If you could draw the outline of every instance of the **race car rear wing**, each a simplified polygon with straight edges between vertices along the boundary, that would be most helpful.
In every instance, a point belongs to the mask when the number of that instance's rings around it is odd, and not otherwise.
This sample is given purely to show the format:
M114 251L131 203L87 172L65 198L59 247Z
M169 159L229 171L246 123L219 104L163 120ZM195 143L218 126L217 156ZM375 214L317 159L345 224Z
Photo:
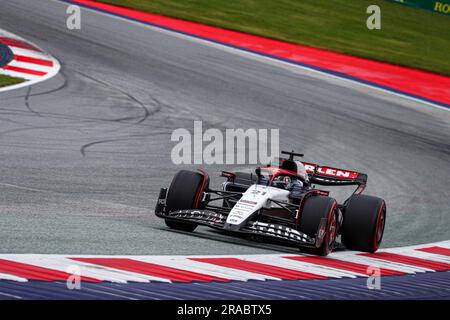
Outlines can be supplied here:
M301 161L303 164L309 177L310 183L326 186L346 186L355 185L357 187L354 193L358 194L364 191L368 178L366 174L358 172L332 167L324 166L320 166L316 164ZM222 171L220 176L226 177L228 181L235 181L236 175L234 172ZM282 162L287 159L280 159L280 167ZM249 180L250 184L256 182L252 180Z
M314 183L320 185L331 186L354 185L358 186L354 193L361 193L365 189L367 182L368 178L366 174L348 170L325 166L321 166L312 163L302 162L305 166L306 171L308 174L311 183Z

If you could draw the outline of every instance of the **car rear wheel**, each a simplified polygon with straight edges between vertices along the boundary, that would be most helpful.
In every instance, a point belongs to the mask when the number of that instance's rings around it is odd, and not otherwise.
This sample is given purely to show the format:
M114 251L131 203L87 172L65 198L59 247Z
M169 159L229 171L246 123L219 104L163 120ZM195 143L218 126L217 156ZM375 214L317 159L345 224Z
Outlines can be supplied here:
M194 172L185 170L181 170L174 177L168 191L166 199L166 210L170 212L185 209L195 209L199 207L200 199L202 193L208 185L208 178L206 175L199 172ZM165 219L165 224L170 228L178 230L191 232L195 230L198 224L168 219Z
M348 201L344 214L344 220L342 230L342 243L349 249L367 252L374 252L378 249L383 237L386 218L386 205L384 200L380 198L366 195L353 195Z
M336 238L338 226L338 209L336 200L332 198L324 196L313 196L313 197L306 199L299 220L299 231L311 237L318 237L317 233L322 220L322 219L326 219L326 223L325 232L321 246L319 248L307 249L308 253L318 254L319 255L324 256L328 255L331 251Z

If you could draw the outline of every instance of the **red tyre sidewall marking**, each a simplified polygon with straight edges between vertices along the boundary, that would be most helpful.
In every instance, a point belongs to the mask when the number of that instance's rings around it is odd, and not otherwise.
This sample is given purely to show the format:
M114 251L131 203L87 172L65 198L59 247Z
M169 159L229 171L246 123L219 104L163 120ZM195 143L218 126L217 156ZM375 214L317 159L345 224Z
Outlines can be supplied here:
M325 254L328 255L330 252L330 242L329 244L330 238L330 234L331 220L333 215L335 215L334 212L337 203L334 201L329 213L326 228L326 232L324 242L326 245L326 250Z
M199 169L198 171L202 176L202 183L200 188L197 192L194 203L194 209L197 209L200 201L200 197L204 189L207 178L206 174L203 170Z
M378 240L378 235L380 228L383 228L383 232L382 233L384 233L385 217L382 221L381 217L384 215L385 216L384 211L383 209L385 208L385 202L383 201L380 208L378 213L377 218L376 224L373 237L373 251L375 251L378 249L379 245L381 242L383 234L381 234L380 240L379 238Z

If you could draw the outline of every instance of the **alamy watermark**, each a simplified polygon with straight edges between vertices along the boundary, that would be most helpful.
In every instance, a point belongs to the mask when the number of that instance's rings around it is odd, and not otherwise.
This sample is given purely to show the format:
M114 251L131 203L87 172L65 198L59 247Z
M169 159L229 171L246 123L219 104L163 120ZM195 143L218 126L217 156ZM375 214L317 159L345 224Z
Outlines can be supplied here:
M68 16L66 21L66 25L69 30L80 30L81 28L81 10L79 6L74 5L70 5L69 7L68 5L66 12Z
M216 128L210 128L204 131L202 121L194 121L193 133L184 128L175 129L171 136L171 141L178 143L173 147L171 154L171 159L174 164L205 164L209 165L214 164L266 164L270 162L279 155L279 129L256 129L252 128L248 129L225 129L225 133Z
M377 5L371 5L367 7L366 12L366 13L371 15L366 19L366 25L369 30L380 30L381 28L381 10L379 6Z
M366 271L368 278L366 284L367 288L371 290L381 290L381 269L377 267L371 266L369 266Z
M75 265L70 265L66 270L67 273L70 274L66 282L66 285L69 290L80 290L81 288L81 269L79 266Z

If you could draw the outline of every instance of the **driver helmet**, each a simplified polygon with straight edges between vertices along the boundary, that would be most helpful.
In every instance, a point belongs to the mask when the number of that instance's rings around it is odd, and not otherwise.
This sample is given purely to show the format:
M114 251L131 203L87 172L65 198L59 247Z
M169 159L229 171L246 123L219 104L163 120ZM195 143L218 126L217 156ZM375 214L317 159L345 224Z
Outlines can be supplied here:
M284 176L283 179L283 183L286 189L289 189L290 188L292 184L292 180L291 177L287 176Z

